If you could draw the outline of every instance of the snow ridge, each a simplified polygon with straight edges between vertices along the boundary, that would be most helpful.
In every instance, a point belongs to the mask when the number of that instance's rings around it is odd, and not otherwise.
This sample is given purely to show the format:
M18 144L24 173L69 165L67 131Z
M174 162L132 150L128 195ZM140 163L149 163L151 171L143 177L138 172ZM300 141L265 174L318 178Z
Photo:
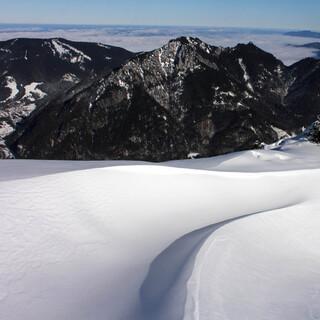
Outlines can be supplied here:
M289 203L279 207L271 208L219 222L191 232L177 240L155 258L151 265L147 276L141 288L140 293L142 314L138 315L145 320L152 318L154 320L172 320L176 319L191 320L201 320L199 311L201 276L201 269L211 248L215 243L215 232L223 227L236 221L246 219L253 216L296 206L300 203Z
M1 241L4 245L0 251L0 314L3 319L18 320L37 320L45 315L46 320L92 319L99 320L182 320L208 319L237 320L241 319L306 320L317 315L319 302L320 264L319 246L320 210L319 194L320 168L319 146L304 141L280 146L278 150L259 150L244 152L213 158L172 162L159 165L127 162L0 161L0 165ZM288 160L279 159L279 155L286 156Z

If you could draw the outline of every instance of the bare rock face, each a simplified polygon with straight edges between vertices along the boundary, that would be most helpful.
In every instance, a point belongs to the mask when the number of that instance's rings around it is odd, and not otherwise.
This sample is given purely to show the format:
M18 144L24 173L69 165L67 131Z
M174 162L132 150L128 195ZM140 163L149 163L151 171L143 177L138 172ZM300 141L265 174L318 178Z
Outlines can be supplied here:
M320 144L320 120L318 120L314 122L307 131L307 133L306 135L309 141L318 144Z
M183 37L171 41L162 48L135 56L120 67L102 77L97 75L95 82L77 86L67 93L46 103L39 112L34 113L23 125L5 140L11 154L19 158L56 159L130 159L160 161L185 158L190 154L209 156L258 147L262 142L271 143L288 134L299 131L301 127L313 122L319 112L320 99L319 92L320 62L312 59L306 59L292 66L288 67L271 55L258 48L251 43L230 48L220 48L209 45L196 38Z

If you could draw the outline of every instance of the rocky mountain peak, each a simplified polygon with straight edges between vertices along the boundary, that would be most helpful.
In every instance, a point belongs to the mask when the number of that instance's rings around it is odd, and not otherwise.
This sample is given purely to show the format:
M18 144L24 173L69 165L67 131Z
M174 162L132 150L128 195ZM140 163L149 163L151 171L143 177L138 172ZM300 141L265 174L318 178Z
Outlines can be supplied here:
M219 55L221 52L222 48L217 47L210 45L206 43L200 39L195 37L187 37L183 36L172 40L166 45L162 48L163 50L170 49L176 52L180 50L186 52L195 52L198 54L206 56L211 55Z
M185 37L181 37L170 41L162 47L153 51L140 54L129 61L120 68L115 70L107 77L99 83L94 101L98 101L103 96L108 86L118 87L120 92L124 92L125 99L130 100L134 87L141 86L162 105L169 109L170 101L174 100L182 93L184 80L191 74L208 68L215 70L219 70L216 61L222 50L219 48L209 45L197 38Z
M170 41L161 48L134 56L103 77L97 76L95 82L84 87L76 87L66 95L51 101L44 106L26 122L18 134L12 133L6 140L9 150L14 156L24 158L73 159L133 159L158 161L185 158L190 154L209 156L258 147L262 142L271 143L288 134L292 134L315 120L320 102L318 94L320 73L315 62L287 67L272 55L263 51L251 43L224 49L209 45L197 38L181 37ZM55 40L62 42L62 46L69 48L64 40Z
M199 50L203 49L202 50L210 51L210 53L212 49L216 49L216 47L210 45L200 39L196 37L189 37L184 36L174 39L170 40L168 44L168 45L172 44L194 48Z

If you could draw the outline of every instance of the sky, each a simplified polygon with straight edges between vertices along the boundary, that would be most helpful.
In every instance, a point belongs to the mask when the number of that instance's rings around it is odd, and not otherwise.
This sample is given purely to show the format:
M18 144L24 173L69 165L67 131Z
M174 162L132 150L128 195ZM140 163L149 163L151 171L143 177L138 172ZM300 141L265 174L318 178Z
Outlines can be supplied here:
M308 29L320 31L320 0L314 0L194 0L65 0L0 0L0 23L25 23L48 24L110 24L143 25L174 25L197 26L218 26L267 28L298 29Z

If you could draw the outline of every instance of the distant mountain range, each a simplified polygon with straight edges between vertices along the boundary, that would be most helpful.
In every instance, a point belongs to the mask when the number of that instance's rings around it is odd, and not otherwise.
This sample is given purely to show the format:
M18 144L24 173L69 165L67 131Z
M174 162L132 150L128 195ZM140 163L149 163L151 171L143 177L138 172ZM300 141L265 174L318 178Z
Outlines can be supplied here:
M305 31L293 31L285 33L285 35L293 36L297 37L314 38L320 38L320 32L316 32L308 30L303 30Z
M311 42L313 43L308 43L301 45L290 45L294 47L306 48L317 49L315 50L316 56L316 57L320 58L320 42Z
M308 31L309 30L305 31L299 31L287 32L285 35L296 37L311 38L320 39L320 32ZM308 43L301 45L292 45L290 46L297 47L302 47L307 48L316 49L316 57L319 58L320 58L320 42L310 42L312 43Z
M1 154L2 158L69 159L85 160L102 159L131 159L159 161L186 158L190 156L209 156L258 147L262 143L269 143L298 131L313 122L319 113L320 61L311 58L305 59L289 67L251 43L230 48L210 46L197 38L181 37L171 41L161 48L150 52L135 54L122 49L99 44L77 43L62 39L34 40L21 39L0 43L0 72L1 76L0 107L0 137L2 141Z
M319 49L320 51L320 42L312 42L314 43L309 43L302 45L301 46L301 47L305 47L310 48Z
M320 32L316 32L307 30L305 31L297 31L287 32L285 35L296 37L311 38L320 39ZM316 53L317 53L316 57L320 58L320 42L310 42L312 43L308 43L301 45L292 45L290 46L297 47L302 47L307 48L316 49Z

